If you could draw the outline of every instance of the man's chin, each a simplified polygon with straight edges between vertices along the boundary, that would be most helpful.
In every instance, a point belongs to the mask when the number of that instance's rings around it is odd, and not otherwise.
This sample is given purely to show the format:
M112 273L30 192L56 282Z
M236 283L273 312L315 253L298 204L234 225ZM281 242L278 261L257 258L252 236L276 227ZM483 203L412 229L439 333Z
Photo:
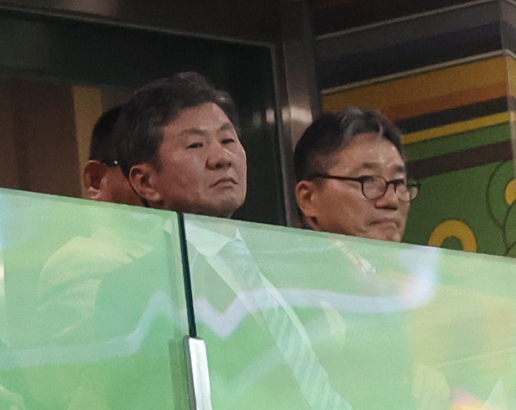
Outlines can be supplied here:
M231 198L227 198L220 202L212 204L207 206L199 213L210 216L224 218L230 218L234 213L238 209L242 206L244 201L236 199Z

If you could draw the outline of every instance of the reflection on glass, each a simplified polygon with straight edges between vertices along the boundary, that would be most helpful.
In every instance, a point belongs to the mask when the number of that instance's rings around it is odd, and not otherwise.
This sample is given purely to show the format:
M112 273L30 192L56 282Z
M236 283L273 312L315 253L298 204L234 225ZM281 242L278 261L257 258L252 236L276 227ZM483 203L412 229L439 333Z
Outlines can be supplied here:
M0 202L3 212L0 223L3 241L6 282L5 307L0 314L7 314L7 322L0 327L1 335L10 335L5 341L5 351L0 352L0 374L6 374L14 387L11 392L19 396L24 407L32 409L128 409L171 408L187 401L183 387L186 377L181 351L183 338L187 333L186 316L175 214L149 211L123 206L29 194L0 191ZM3 397L0 385L0 404Z
M5 267L2 247L0 244L0 329L7 329L7 325L5 313L6 311L6 304L5 281ZM8 335L4 335L4 337L8 337Z
M516 261L510 259L225 220L188 215L186 229L195 316L199 336L207 342L214 409L307 409L401 410L515 409ZM186 307L176 214L3 190L0 194L0 235L4 293L0 292L0 396L0 408L45 410L50 409L91 410L187 408L186 377L182 340L187 333Z
M199 336L207 341L215 409L257 408L284 409L433 409L486 408L515 409L513 360L516 337L516 266L514 260L298 230L262 226L192 216L187 219L187 234L195 310Z

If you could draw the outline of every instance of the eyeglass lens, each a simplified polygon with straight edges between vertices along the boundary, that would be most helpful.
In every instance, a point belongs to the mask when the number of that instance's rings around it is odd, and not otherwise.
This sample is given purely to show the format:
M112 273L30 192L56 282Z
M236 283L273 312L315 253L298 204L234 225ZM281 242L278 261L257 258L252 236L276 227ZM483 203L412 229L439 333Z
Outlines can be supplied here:
M385 194L390 184L394 185L394 189L400 201L408 202L415 198L417 194L417 186L410 184L409 185L402 180L387 181L383 177L377 176L372 176L362 181L362 185L363 189L363 193L366 198L373 200L379 198Z

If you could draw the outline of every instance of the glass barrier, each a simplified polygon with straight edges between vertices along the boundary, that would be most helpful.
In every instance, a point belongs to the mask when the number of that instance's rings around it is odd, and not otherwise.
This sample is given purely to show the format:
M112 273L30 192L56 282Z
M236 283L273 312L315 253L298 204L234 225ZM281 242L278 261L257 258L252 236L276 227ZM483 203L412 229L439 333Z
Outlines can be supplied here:
M18 410L77 409L188 409L186 365L183 350L183 337L188 334L181 259L176 214L101 203L5 190L0 190L0 409Z
M420 409L516 409L516 259L355 238L316 232L192 216L187 216L186 228L197 334L207 342L214 410L244 409L391 410Z

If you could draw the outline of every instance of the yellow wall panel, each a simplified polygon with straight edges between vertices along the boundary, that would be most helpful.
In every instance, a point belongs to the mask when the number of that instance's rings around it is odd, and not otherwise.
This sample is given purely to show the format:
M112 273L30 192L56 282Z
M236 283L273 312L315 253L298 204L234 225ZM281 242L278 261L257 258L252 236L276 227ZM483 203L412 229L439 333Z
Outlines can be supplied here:
M349 105L378 108L394 121L439 110L487 100L504 96L507 88L505 63L502 57L491 59L410 76L399 79L336 92L323 95L323 106L325 111L338 111Z

